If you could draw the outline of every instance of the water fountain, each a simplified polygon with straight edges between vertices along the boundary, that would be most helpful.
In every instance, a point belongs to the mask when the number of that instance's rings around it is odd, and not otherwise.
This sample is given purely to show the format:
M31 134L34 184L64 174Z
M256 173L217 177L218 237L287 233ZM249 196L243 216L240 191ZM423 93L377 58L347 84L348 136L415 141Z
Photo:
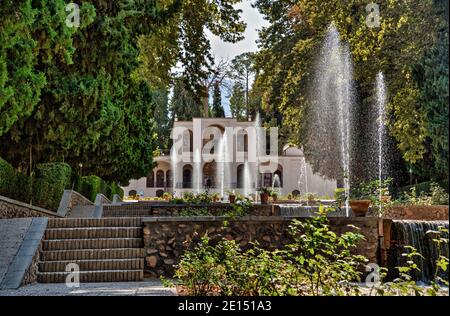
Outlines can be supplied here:
M391 248L389 267L405 266L405 257L401 254L409 252L403 246L413 246L424 258L417 257L413 260L417 265L420 271L415 271L411 273L414 280L426 282L432 280L436 270L436 260L440 254L448 258L449 254L449 249L448 244L441 245L441 249L439 249L436 243L432 240L437 235L428 233L430 231L438 231L439 227L449 228L449 221L425 221L403 220L395 220L392 224L392 233L391 240L395 241L395 246ZM448 238L448 234L446 234L445 238ZM395 278L395 275L390 276Z
M260 129L262 126L261 120L259 112L257 112L255 119L254 126L255 130L256 142L256 151L255 172L255 177L256 187L260 186L259 185L260 170L259 159L263 152L262 147L263 142L262 141L262 137ZM256 191L255 194L255 203L258 199L258 195Z
M226 131L219 140L218 145L218 158L216 172L216 179L218 179L218 183L221 197L224 197L225 190L230 188L230 170L228 162L229 162L228 157L229 152L228 147Z
M197 194L201 193L203 183L202 178L202 164L200 151L198 148L195 150L194 157L193 171L194 175L194 187Z
M244 173L243 186L243 193L245 197L248 197L255 192L253 192L252 178L250 164L247 160L244 164L243 175Z
M385 178L386 167L385 164L385 154L384 149L386 145L385 139L386 135L386 114L385 110L386 100L386 89L383 72L381 72L377 75L376 86L376 96L378 113L377 124L377 133L378 135L376 143L378 148L378 177L380 189L380 201L379 206L380 210L380 214L382 214L382 205L381 201L382 197L381 184L382 186L383 177Z
M336 158L336 150L340 155L340 165L335 166L342 169L341 175L345 192L346 200L345 205L346 215L349 216L350 166L350 129L351 119L350 114L355 98L355 93L353 85L353 67L350 52L348 46L341 42L338 31L334 25L331 25L328 30L321 49L317 65L315 71L315 84L311 98L312 102L310 124L308 130L309 148L329 165L335 164Z
M177 157L178 153L176 152L175 147L173 147L170 153L171 162L172 178L172 184L171 182L172 188L172 193L175 197L177 194L177 190L178 176L177 169L178 161Z
M272 191L277 192L275 193L280 194L281 182L279 177L278 174L275 174L272 181Z

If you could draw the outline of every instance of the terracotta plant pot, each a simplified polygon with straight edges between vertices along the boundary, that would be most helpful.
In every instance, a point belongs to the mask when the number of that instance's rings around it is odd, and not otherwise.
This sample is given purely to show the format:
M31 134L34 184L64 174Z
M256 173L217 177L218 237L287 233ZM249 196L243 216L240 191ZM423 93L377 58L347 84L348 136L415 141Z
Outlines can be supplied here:
M269 194L267 193L261 193L260 196L261 204L268 204L269 196Z
M381 200L383 203L387 203L391 202L391 196L387 195L383 195L382 197L381 195Z
M229 202L231 203L235 203L236 197L235 195L229 195L228 199L229 197Z
M367 213L370 206L371 202L370 200L350 200L349 203L351 208L353 212L356 217L362 217L366 216Z

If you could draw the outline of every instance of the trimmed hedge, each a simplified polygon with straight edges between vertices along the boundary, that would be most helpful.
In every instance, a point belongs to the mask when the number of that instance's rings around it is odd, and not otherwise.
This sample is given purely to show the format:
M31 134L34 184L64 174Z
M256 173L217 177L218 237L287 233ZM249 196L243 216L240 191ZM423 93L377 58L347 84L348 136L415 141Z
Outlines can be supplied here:
M2 195L16 200L36 205L49 210L56 211L59 205L64 189L72 188L72 169L68 164L62 163L45 163L36 165L35 177L30 177L19 172L6 161L0 158L0 195ZM74 190L94 202L98 193L102 193L110 199L110 201L116 193L123 199L124 193L120 186L114 182L109 184L97 176L87 176L83 177L75 176L74 181Z
M45 163L41 164L38 164L36 168L36 176L33 185L33 203L42 207L51 210L57 210L62 196L65 189L70 187L71 181L72 169L68 164L62 163Z
M15 182L15 176L16 172L14 168L7 162L0 157L0 195L6 196L12 198L11 194L13 190L15 185L14 180Z
M0 158L0 194L9 198L28 203L50 210L56 211L59 205L62 196L65 189L70 187L71 176L72 172L71 168L68 164L62 163L50 163L38 164L36 167L36 173L34 177L30 177L16 170L6 161Z
M124 193L120 186L113 182L113 183L109 184L98 176L94 176L90 176L76 177L74 190L80 193L87 198L93 202L95 202L96 195L100 193L112 200L114 195L117 194L122 198L123 198Z

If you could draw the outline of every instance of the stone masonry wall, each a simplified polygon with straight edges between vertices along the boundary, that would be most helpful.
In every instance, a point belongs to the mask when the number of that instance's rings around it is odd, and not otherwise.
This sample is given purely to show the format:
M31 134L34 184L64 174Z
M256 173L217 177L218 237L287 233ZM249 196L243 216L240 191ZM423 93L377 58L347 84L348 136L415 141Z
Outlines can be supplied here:
M427 221L444 220L449 220L449 206L447 205L440 206L440 205L423 206L415 205L396 205L398 206L393 206L386 210L383 217L387 219L404 220L423 220Z
M45 209L34 206L14 200L1 196L0 197L0 219L15 218L40 217L59 217L56 213L49 211Z
M290 240L287 230L290 221L281 217L250 217L233 220L227 219L228 227L223 227L224 217L182 217L176 218L155 217L144 219L145 271L153 277L165 276L172 277L174 270L173 265L178 263L184 251L194 244L207 232L213 241L219 241L222 237L236 240L243 249L249 248L249 241L258 241L263 248L270 249L280 248ZM347 224L352 224L360 228L360 232L365 236L366 240L360 244L356 252L366 256L370 262L378 263L378 231L379 220L375 218L331 218L330 223L333 230L338 233L342 233L351 229Z

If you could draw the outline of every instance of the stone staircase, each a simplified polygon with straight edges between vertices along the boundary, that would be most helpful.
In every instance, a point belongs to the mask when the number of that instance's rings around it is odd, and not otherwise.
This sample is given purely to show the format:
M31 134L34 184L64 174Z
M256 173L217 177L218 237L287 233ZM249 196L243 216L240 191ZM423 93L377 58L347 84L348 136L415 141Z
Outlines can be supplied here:
M143 281L144 253L142 235L142 218L123 218L102 218L98 219L88 218L49 219L42 243L42 248L40 252L40 261L38 265L38 283L63 283L70 272L66 272L66 266L71 263L77 263L80 269L80 282L107 282L130 281Z

